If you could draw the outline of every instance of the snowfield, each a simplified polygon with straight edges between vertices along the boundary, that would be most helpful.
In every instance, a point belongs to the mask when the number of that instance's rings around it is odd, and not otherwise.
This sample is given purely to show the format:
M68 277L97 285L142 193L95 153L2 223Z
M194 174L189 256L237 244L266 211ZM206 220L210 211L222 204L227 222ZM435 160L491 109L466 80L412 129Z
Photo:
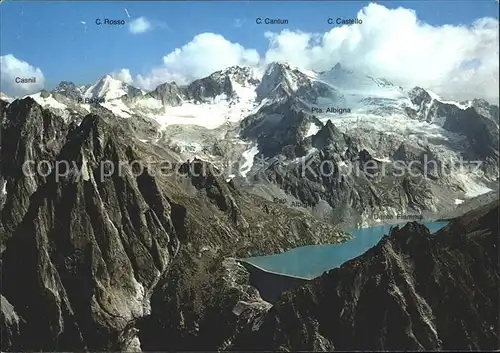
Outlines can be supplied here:
M329 120L343 132L348 133L352 130L357 128L361 128L366 130L381 131L388 134L394 134L403 137L415 138L423 141L435 139L440 140L445 140L460 141L462 138L434 124L423 121L418 121L410 118L402 114L387 116L383 116L372 114L365 114L358 112L352 112L339 115L326 113L321 114L317 114L318 119L325 124Z
M107 109L111 111L116 115L123 118L128 118L133 114L128 107L124 104L122 100L118 99L113 100L102 103L100 103L100 105Z
M160 100L150 97L138 100L135 104L136 107L144 111L146 116L158 122L163 127L171 125L196 125L204 127L208 129L215 129L227 123L239 122L252 113L257 105L256 100L255 86L244 86L236 82L232 81L232 85L237 97L228 97L224 94L217 96L212 99L202 103L196 102L184 102L178 106L164 106Z
M42 97L41 98L41 93L35 93L37 94L30 95L28 96L34 99L40 105L45 108L64 109L68 108L66 105L61 103L55 99L54 99L52 95L46 98Z
M215 129L228 122L238 122L245 118L253 106L249 106L248 102L240 102L234 103L223 96L217 96L213 102L198 104L189 102L185 103L180 106L168 107L164 107L163 111L158 113L148 113L147 116L157 121L161 126L176 125L196 125L204 127L208 129Z

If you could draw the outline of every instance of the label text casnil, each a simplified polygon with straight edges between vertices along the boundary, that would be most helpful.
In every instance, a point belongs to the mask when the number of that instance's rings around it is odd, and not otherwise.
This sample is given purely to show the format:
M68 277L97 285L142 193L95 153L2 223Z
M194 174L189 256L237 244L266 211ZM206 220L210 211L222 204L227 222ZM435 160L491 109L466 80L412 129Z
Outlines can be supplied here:
M36 83L36 77L16 77L15 79L15 83Z

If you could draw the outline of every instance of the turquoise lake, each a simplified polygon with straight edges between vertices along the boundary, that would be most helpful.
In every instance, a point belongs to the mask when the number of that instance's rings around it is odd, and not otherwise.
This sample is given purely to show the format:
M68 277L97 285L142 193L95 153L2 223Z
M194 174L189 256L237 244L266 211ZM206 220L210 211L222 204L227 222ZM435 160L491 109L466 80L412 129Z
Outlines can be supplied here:
M267 256L251 257L243 260L269 271L298 277L309 278L317 277L327 270L341 266L344 263L364 253L369 249L376 245L384 235L389 233L391 227L397 224L389 224L367 228L356 228L346 229L345 231L353 235L353 239L341 244L331 244L306 246L298 248L279 254ZM432 222L421 222L433 233L446 226L449 222L445 221L436 221ZM400 227L405 224L398 224Z

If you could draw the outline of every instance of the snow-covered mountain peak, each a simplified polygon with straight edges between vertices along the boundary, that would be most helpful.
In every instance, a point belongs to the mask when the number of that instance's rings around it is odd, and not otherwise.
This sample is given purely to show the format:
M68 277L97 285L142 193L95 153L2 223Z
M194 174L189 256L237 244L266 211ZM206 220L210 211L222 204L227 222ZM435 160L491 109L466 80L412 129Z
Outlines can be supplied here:
M299 100L300 105L307 105L311 104L316 105L321 98L330 103L335 104L342 99L341 94L333 87L326 82L318 79L319 75L315 72L297 68L288 64L279 62L274 62L269 64L264 74L261 82L256 90L258 101L265 101L269 102L276 101L281 101L293 96Z
M297 67L284 62L276 61L268 64L264 72L263 76L286 77L287 74L303 76L304 78L308 78L312 79L316 77L317 75L315 72Z
M233 66L225 69L217 71L206 77L194 81L183 88L185 93L184 96L186 100L198 102L209 102L213 100L217 101L221 100L238 101L242 99L246 101L253 101L255 97L255 89L259 82L256 70L248 67Z
M266 69L265 75L269 75L270 74L274 71L280 71L292 69L291 68L289 64L285 62L276 61L274 62L269 63Z
M293 67L288 64L280 62L273 62L268 65L260 83L256 90L258 100L261 101L265 99L279 99L292 94L298 90L300 86L311 84L311 77L310 77L298 69Z
M327 82L331 83L339 87L350 87L360 83L368 78L368 76L361 75L349 69L344 65L337 63L333 68L328 71L321 72L319 76L323 80Z
M98 99L110 100L118 98L124 95L128 95L131 91L140 91L124 82L113 77L109 75L105 75L95 84L86 89L86 90L83 94L85 98Z
M246 87L250 86L254 86L260 82L260 78L257 70L253 68L247 67L236 66L232 66L222 70L215 72L208 77L219 81L220 83L226 76L233 82Z
M420 104L424 102L427 103L431 102L433 98L429 92L422 88L417 86L417 87L412 88L408 93L408 95L413 104L420 106Z
M400 98L404 93L402 87L397 86L385 79L376 77L354 70L346 65L345 64L337 63L331 70L322 72L318 75L317 79L322 81L347 95L369 98L390 98L388 99Z
M350 74L354 74L354 71L350 69L349 69L347 65L340 63L342 62L338 62L328 71L322 73L329 73L327 72L338 74L345 74L349 75Z
M78 89L78 88L73 82L69 81L61 81L56 87L54 90L56 92L64 91L65 90L69 90Z
M173 82L166 82L157 86L154 90L146 95L152 97L161 101L163 105L174 106L181 104L183 101L183 93L180 87L176 83L172 81Z

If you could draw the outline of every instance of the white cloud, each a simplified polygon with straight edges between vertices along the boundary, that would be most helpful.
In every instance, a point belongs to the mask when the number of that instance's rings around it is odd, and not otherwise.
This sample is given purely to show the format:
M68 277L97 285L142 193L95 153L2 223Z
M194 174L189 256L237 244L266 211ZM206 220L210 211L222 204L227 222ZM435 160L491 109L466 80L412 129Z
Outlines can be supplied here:
M137 75L136 84L145 89L152 89L161 83L173 81L182 84L208 75L215 71L220 70L233 65L250 66L254 66L258 64L260 59L257 51L253 49L246 49L239 44L230 42L220 35L211 33L203 33L194 37L192 41L182 47L175 50L163 57L163 65L152 70L147 76Z
M149 20L147 18L143 17L138 17L140 18L135 19L129 23L129 31L134 34L138 34L147 32L148 31L153 27Z
M173 80L179 83L185 83L232 65L242 65L253 66L274 61L285 61L302 68L319 71L327 70L340 61L356 70L387 79L399 85L410 87L418 85L434 91L446 98L459 100L480 97L497 102L499 94L499 47L498 20L491 18L479 19L469 26L453 25L434 26L421 22L413 10L403 8L391 9L373 3L359 10L358 17L364 23L357 25L334 27L326 33L313 33L285 30L278 33L266 32L265 37L269 42L268 50L260 57L256 50L245 48L239 44L230 42L220 35L212 33L199 34L190 42L166 55L161 66L153 68L149 74L136 76L135 84L145 89L152 89L158 84Z
M121 69L120 71L114 72L110 75L113 77L119 80L128 84L132 84L133 83L133 79L132 77L129 69Z
M17 59L13 54L7 54L9 55L0 56L1 86L2 91L7 94L13 96L21 96L33 93L43 89L45 79L41 69L35 67L24 61ZM36 82L34 83L16 83L16 78L35 78Z

